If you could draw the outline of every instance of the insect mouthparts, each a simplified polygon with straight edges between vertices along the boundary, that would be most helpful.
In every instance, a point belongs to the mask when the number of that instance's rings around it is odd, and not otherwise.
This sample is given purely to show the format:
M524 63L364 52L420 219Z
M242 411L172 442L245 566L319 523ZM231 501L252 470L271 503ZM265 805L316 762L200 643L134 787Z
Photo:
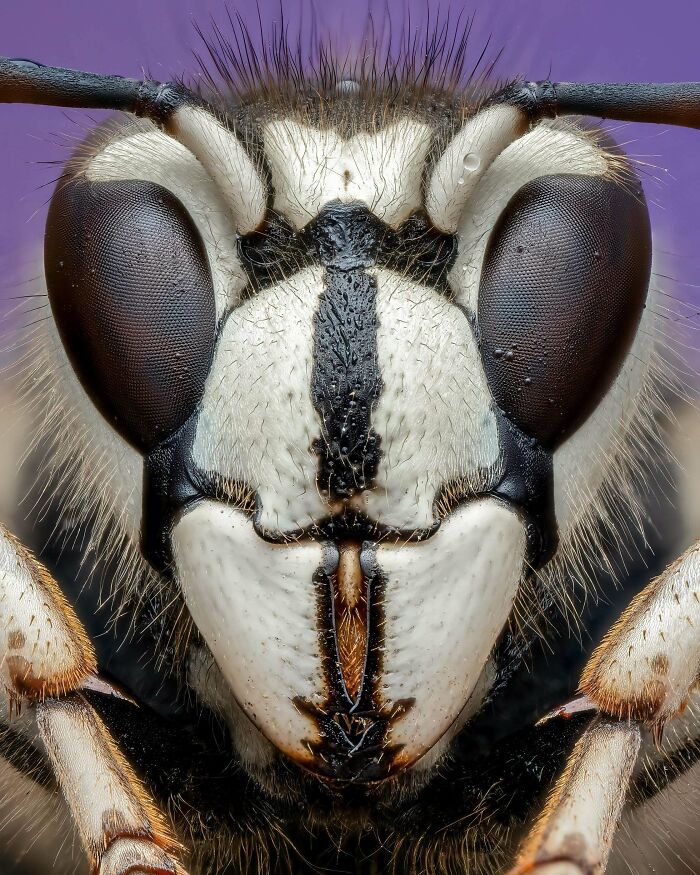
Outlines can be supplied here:
M376 543L367 541L340 540L329 546L325 568L317 573L319 623L324 654L323 661L327 698L321 705L300 697L295 700L295 706L313 720L318 730L318 740L310 744L314 759L313 772L327 779L337 781L362 782L383 780L395 770L396 757L402 746L390 743L391 722L411 708L412 700L386 703L381 690L383 634L382 600L384 581L375 561Z
M367 586L360 559L361 543L349 541L339 544L339 559L336 574L329 579L332 591L334 614L334 626L336 650L346 692L355 704L358 701L363 683L367 656L369 624Z

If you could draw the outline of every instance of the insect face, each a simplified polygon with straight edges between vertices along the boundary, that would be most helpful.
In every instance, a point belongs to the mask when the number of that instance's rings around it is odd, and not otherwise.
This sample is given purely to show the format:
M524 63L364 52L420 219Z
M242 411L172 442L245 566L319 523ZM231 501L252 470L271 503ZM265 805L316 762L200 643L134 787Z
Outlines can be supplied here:
M651 353L646 331L640 330L650 271L650 232L643 194L625 163L581 129L554 121L528 130L514 107L479 108L435 94L395 109L386 95L342 88L308 97L304 108L250 104L218 119L201 109L184 106L169 121L177 140L146 121L98 132L74 157L52 200L46 235L46 269L52 313L63 345L54 350L59 364L67 354L77 377L60 385L84 454L101 445L120 461L102 485L126 536L186 608L204 642L185 655L191 681L204 701L214 699L197 666L207 664L229 693L224 709L242 760L259 774L280 752L325 779L371 784L406 770L427 771L485 700L501 668L496 645L520 599L550 599L547 571L570 555L591 519L579 498L608 484L620 443L633 425Z

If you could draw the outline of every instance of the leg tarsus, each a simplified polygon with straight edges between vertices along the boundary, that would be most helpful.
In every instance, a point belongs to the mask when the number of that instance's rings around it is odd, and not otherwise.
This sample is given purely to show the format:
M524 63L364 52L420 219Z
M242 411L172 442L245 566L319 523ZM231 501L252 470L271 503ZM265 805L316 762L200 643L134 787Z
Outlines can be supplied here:
M88 857L96 873L103 875L103 870L118 875L142 871L155 875L185 875L178 861L182 848L174 837L166 819L131 768L93 707L79 693L59 699L48 699L36 705L37 724L55 775L75 821Z
M542 813L521 847L516 864L508 875L600 875L604 872L640 745L640 732L635 724L597 722L579 738L561 776L550 793Z
M76 690L83 688L119 698L129 698L98 677L94 650L75 613L48 571L12 536L0 526L0 688L4 686L9 696L9 711L18 713L24 699L35 705L36 724L54 774L66 800L96 875L186 875L177 859L181 849L162 815L129 765L94 709Z

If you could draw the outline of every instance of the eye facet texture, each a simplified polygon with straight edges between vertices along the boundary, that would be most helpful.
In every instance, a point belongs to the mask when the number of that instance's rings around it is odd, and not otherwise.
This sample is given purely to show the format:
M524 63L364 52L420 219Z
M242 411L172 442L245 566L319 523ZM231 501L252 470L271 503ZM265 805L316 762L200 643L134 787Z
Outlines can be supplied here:
M587 418L615 379L633 339L645 303L651 267L651 235L647 208L640 185L631 179L622 182L600 177L577 175L542 176L517 190L494 227L486 250L479 293L478 312L484 366L493 396L510 420L546 447L555 448Z
M127 441L145 453L186 422L199 402L214 353L216 322L214 291L205 247L191 218L176 196L156 184L135 180L102 182L74 179L60 186L52 200L46 225L45 262L49 298L59 332L75 370L94 403Z

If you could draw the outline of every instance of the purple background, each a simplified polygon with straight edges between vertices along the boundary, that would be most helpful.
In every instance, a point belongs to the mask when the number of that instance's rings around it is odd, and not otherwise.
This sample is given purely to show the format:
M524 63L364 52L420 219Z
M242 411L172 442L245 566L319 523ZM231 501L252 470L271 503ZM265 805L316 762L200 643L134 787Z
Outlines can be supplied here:
M696 0L491 0L469 3L419 0L281 0L291 31L300 25L308 34L311 20L343 50L361 35L370 6L377 21L390 12L394 28L400 29L409 10L413 25L425 26L426 16L475 14L470 57L475 58L490 35L492 49L504 48L497 70L502 77L523 74L530 78L631 81L700 79L700 3ZM28 57L47 63L139 77L145 70L159 80L195 69L191 50L200 46L192 21L196 21L208 32L211 15L224 26L226 6L219 0L16 0L3 0L0 16L0 54ZM35 246L41 238L45 205L58 170L52 162L61 161L98 113L25 106L2 106L0 112L0 297L17 295L17 279L36 258ZM700 132L652 126L612 125L630 154L651 166L641 169L656 228L663 232L663 249L673 255L670 273L687 283L677 288L694 305L700 297L690 283L700 278ZM249 0L229 0L228 6L257 28L257 10ZM279 19L280 0L258 0L264 27Z

